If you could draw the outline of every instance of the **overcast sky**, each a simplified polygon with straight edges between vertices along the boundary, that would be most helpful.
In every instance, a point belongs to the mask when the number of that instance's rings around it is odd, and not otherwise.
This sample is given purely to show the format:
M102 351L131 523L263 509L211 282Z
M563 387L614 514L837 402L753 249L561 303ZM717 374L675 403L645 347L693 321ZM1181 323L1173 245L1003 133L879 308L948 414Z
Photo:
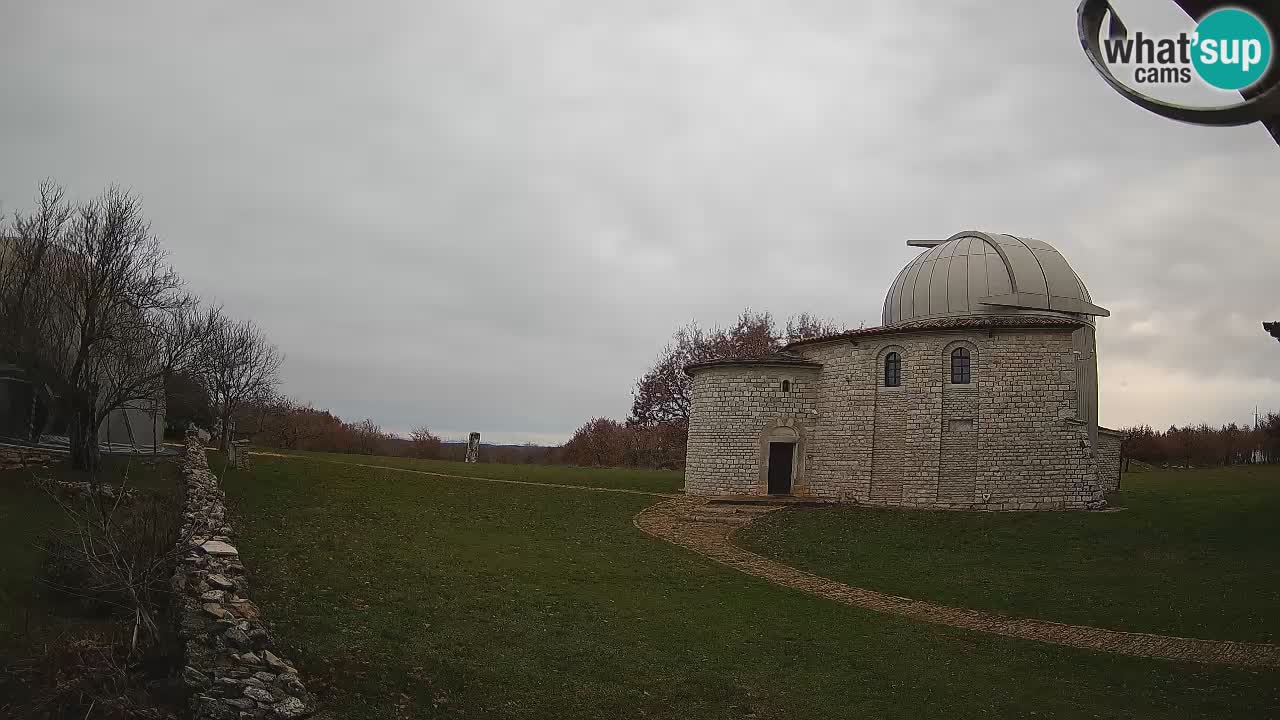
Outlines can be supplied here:
M856 325L879 325L883 294L914 253L903 241L979 229L1038 237L1058 246L1112 317L1099 321L1102 422L1109 424L1251 421L1254 407L1280 409L1280 347L1259 325L1280 315L1280 150L1260 127L1203 129L1164 120L1122 100L1095 75L1076 41L1074 0L990 2L849 2L459 0L447 3L13 3L0 24L0 199L4 212L29 205L39 179L52 176L83 198L116 181L138 192L174 263L195 291L262 325L286 355L283 390L353 420L368 417L397 432L424 423L451 437L479 429L489 441L561 441L591 415L625 416L632 386L677 325L728 323L745 305L783 317L806 310ZM1164 0L1118 2L1131 28L1174 20Z

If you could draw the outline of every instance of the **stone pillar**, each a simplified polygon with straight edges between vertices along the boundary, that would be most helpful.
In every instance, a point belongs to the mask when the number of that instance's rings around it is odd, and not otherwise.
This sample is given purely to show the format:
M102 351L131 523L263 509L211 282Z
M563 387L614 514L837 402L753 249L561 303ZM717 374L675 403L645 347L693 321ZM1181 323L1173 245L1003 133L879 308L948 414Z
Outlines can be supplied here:
M466 463L474 463L478 461L478 455L480 444L480 432L470 432L465 459Z
M249 440L235 440L230 443L229 448L229 464L234 468L238 470L250 470L248 446L249 448Z

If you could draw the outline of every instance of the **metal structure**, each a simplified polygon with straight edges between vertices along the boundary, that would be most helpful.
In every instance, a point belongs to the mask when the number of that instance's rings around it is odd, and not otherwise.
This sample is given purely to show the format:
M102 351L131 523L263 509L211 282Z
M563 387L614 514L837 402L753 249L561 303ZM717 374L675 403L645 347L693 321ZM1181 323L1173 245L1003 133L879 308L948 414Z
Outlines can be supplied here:
M928 248L901 271L890 288L883 307L883 325L890 326L916 320L961 316L1046 314L1057 315L1063 314L1090 324L1093 316L1109 316L1109 311L1094 304L1084 284L1063 256L1050 244L1033 239L976 231L963 231L943 240L910 240L907 245Z
M1213 126L1237 126L1260 122L1267 128L1276 142L1280 143L1280 62L1273 61L1271 69L1256 85L1242 92L1243 102L1215 108L1199 108L1163 101L1142 93L1120 82L1111 71L1104 60L1100 38L1104 22L1108 24L1108 38L1127 38L1127 29L1107 0L1083 0L1078 7L1078 33L1082 46L1095 69L1110 86L1125 98L1149 111L1167 118L1193 124ZM1264 20L1274 33L1280 32L1280 4L1273 0L1241 0L1230 2L1215 2L1211 0L1174 0L1192 18L1199 18L1213 10L1225 7L1236 7L1248 10Z

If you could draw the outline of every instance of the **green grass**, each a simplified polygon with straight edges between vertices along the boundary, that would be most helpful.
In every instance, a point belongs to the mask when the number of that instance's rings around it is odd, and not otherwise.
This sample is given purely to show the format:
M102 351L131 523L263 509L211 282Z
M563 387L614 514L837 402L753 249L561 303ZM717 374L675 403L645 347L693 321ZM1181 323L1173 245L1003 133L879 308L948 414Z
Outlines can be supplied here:
M335 718L454 717L511 718L771 718L1160 717L1262 717L1280 708L1280 674L1130 659L935 627L830 603L742 575L641 533L631 525L632 516L655 499L639 496L444 479L302 460L258 457L251 472L225 472L224 481L241 536L237 542L254 580L254 597ZM540 480L586 482L593 471L540 468ZM467 471L525 473L529 469L472 465ZM600 482L615 486L621 476L605 471Z
M44 557L42 545L51 532L67 528L66 519L55 501L32 483L34 476L72 481L86 481L89 475L71 470L64 462L47 468L0 471L0 557L0 654L22 652L85 619L66 616L49 606L48 592L39 584L38 578ZM177 476L176 464L167 460L156 463L135 459L106 457L100 477L115 485L128 469L129 487L153 491L171 491L176 488Z
M1120 629L1216 639L1280 642L1280 465L1210 470L1172 470L1127 474L1110 502L1124 511L1112 513L955 513L846 507L775 514L740 533L738 542L758 552L847 583L900 595L1009 614Z
M491 463L469 463L439 460L424 460L411 458L294 451L280 451L290 455L349 464L361 464L410 469L451 475L569 485L603 487L661 493L679 492L683 486L683 473L678 471L624 468L595 468L568 466L514 465Z

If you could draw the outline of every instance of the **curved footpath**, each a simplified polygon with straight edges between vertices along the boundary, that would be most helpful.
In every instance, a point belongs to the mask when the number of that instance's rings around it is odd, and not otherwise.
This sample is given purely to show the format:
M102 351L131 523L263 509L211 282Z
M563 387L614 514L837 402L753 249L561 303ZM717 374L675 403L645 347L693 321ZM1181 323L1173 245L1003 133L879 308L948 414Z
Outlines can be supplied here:
M934 624L1035 641L1146 658L1257 667L1280 667L1280 645L1195 639L1057 623L1041 620L1012 618L970 609L956 608L856 587L811 574L733 545L732 532L778 506L756 506L708 505L704 499L678 498L652 505L635 516L634 525L645 533L686 548L722 564L780 586L792 588L842 604L892 614Z

